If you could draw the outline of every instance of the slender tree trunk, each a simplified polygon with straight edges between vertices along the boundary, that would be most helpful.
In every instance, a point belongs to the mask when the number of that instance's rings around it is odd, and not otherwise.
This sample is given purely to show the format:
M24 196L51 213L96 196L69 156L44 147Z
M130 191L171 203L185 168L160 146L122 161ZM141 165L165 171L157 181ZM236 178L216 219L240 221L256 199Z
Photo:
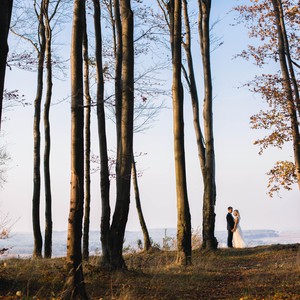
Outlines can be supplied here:
M7 58L8 50L8 46L7 42L9 29L10 25L11 17L12 12L13 0L1 0L0 3L0 42L1 47L0 48L0 130L1 132L2 115L2 111L3 97L4 87L5 75Z
M71 182L70 205L68 228L67 253L67 261L69 269L69 273L65 283L63 299L73 299L77 298L84 299L88 299L85 289L82 262L81 244L82 232L83 211L84 189L84 133L83 84L82 55L83 33L85 14L85 1L79 0L74 0L71 51L71 141Z
M84 183L85 187L84 192L84 219L83 242L83 259L88 261L89 257L89 235L90 213L90 203L91 199L90 186L91 179L90 178L90 161L91 135L90 130L91 108L91 101L89 83L89 66L88 45L88 41L86 21L86 16L85 18L84 24L83 45L84 71L84 85L85 107L84 129L85 139L85 149L84 153L85 167L85 172Z
M143 234L144 240L144 251L149 251L151 247L151 243L148 230L146 224L143 214L141 205L139 189L138 184L136 166L134 159L134 157L133 156L132 165L132 177L134 190L135 194L136 206L140 223Z
M41 10L39 16L39 31L40 49L38 55L37 85L36 97L34 103L34 124L33 128L34 142L34 159L33 182L32 214L33 229L34 239L34 244L33 257L42 257L42 238L40 224L40 193L41 185L40 162L40 139L41 141L40 132L41 106L42 97L43 89L43 77L45 54L45 31L43 13L43 0L41 2Z
M128 217L130 198L131 166L132 165L133 123L134 97L134 56L133 33L133 13L131 9L130 0L121 0L122 34L122 51L123 55L122 66L122 98L121 123L120 158L119 172L117 182L117 196L115 209L111 229L110 243L111 265L112 269L117 269L126 268L125 262L122 255L122 251L126 225Z
M293 90L295 98L295 104L297 108L298 114L298 118L300 118L300 107L299 90L297 81L290 52L290 48L287 34L285 25L283 8L282 7L282 2L281 0L277 0L278 14L279 12L278 18L279 16L280 28L282 33L283 41L286 57L287 62L291 80L291 82L293 86Z
M205 177L205 159L206 161L205 152L205 143L202 131L200 126L199 109L199 102L196 82L195 78L194 67L191 49L191 40L190 23L188 13L187 1L183 0L183 9L185 25L185 30L186 34L185 35L186 41L183 45L185 50L188 67L188 75L184 68L183 69L186 80L188 84L191 97L193 112L193 122L195 131L197 147L198 149L198 154L200 165L202 171L203 181Z
M95 52L97 69L97 115L98 127L99 145L101 166L100 173L101 201L102 205L101 222L101 229L100 227L101 234L102 256L102 260L101 264L107 268L110 264L109 238L110 234L110 208L109 197L110 183L109 179L108 156L107 150L106 127L105 115L104 100L104 83L102 61L102 40L101 17L100 0L94 0L94 20L95 34L96 54Z
M44 108L44 129L45 135L44 158L44 170L45 192L45 235L44 254L45 258L51 258L52 252L52 200L51 189L50 166L50 150L51 146L50 129L50 125L49 116L52 94L52 55L51 51L52 35L52 31L50 25L50 21L48 15L49 0L44 0L44 7L45 33L45 39L46 68L47 72L46 85L46 96Z
M175 0L169 2L168 10L170 18L170 32L172 56L173 82L172 88L173 106L173 122L174 144L175 166L176 183L177 203L177 263L183 265L191 264L191 257L192 253L191 242L191 220L187 193L185 160L184 137L183 97L183 89L181 79L181 67L182 63L181 42L181 37L182 33L181 26L181 22L182 18L181 13L182 7L181 0Z
M294 158L296 169L296 173L298 182L298 186L300 189L300 143L299 130L296 109L293 97L293 91L292 86L289 75L288 66L286 59L286 54L284 44L284 40L282 24L280 21L280 14L277 0L272 0L276 22L278 38L278 50L281 70L283 82L283 86L285 93L287 103L288 107L288 112L290 117L292 133L293 141L293 146Z
M208 249L217 249L217 241L214 235L215 227L215 212L216 194L215 171L215 164L214 141L213 131L212 90L211 68L210 59L210 47L209 24L211 4L211 0L198 0L199 8L199 29L204 79L204 105L203 109L204 127L204 133L206 148L205 159L206 157L204 184L203 209L203 248Z
M117 186L119 177L118 175L120 172L121 150L121 126L122 104L122 83L121 79L122 73L122 23L120 13L120 5L119 0L114 0L114 13L115 17L114 24L113 29L114 27L114 43L115 65L115 102L116 124L117 146L116 172L117 176L116 181Z

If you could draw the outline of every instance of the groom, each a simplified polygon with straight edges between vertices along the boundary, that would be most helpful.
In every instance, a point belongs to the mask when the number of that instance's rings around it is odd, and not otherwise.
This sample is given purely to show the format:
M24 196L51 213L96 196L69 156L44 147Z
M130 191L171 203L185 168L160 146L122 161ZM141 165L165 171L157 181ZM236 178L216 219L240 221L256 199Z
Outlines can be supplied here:
M233 208L230 205L228 208L228 212L226 216L227 224L228 236L227 241L227 245L230 249L231 248L233 247L232 243L233 235L232 229L234 228L234 219L232 215Z

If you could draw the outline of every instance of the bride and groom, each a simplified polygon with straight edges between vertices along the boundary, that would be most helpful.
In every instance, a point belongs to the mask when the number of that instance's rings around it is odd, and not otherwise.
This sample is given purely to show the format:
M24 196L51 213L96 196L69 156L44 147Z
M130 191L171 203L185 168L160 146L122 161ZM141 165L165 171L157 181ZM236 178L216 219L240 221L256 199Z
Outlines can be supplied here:
M238 210L236 209L235 208L234 212L232 207L228 207L228 212L226 217L227 223L228 236L227 241L227 246L230 248L244 248L247 246L244 240L242 231L239 222L240 224L240 215Z

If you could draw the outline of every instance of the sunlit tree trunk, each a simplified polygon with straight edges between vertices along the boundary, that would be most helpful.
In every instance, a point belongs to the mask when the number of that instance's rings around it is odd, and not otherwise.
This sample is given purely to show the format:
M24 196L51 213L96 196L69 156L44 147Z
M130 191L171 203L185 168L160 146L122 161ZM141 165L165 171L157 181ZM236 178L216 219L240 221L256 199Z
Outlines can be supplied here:
M50 129L50 123L49 116L52 94L52 51L51 47L52 41L52 31L50 26L50 22L48 14L49 0L44 0L44 9L43 9L45 25L45 43L46 69L47 73L46 78L46 96L44 108L44 129L45 135L44 158L44 171L45 193L45 233L44 254L45 258L51 258L52 252L52 201L51 188L50 165L50 150L51 146Z
M13 0L1 0L0 3L0 42L1 47L0 48L0 130L1 132L2 115L2 111L3 95L4 87L5 75L7 58L8 50L8 45L7 41L11 18L13 2Z
M42 95L43 91L43 77L45 54L45 46L46 42L44 21L43 12L43 0L42 0L40 5L39 20L39 27L38 31L40 44L40 49L38 53L37 86L36 97L34 103L34 124L33 128L34 142L34 159L33 182L32 214L33 229L34 239L34 244L33 257L42 257L42 238L40 224L40 193L41 185L40 162L40 145L41 141L40 130L41 108Z
M84 135L85 139L84 146L85 144L84 155L85 166L84 183L84 218L83 241L83 259L88 261L89 257L89 241L90 207L91 196L90 189L90 181L91 183L90 174L90 162L91 134L90 130L91 108L91 101L89 83L89 66L88 45L88 41L86 19L84 23L83 46L84 70L84 94L85 102Z
M139 189L137 175L136 164L133 156L132 165L132 178L135 196L137 212L138 212L139 221L141 226L142 231L144 240L144 251L146 251L150 250L151 246L151 243L149 234L144 217L141 205Z
M101 264L106 267L108 267L110 263L109 238L110 232L110 208L109 197L110 183L109 178L108 155L107 150L106 127L105 115L104 98L104 82L102 60L102 40L101 17L100 0L94 0L94 16L95 38L96 50L95 57L96 55L97 78L97 111L98 133L99 140L100 160L100 180L101 202L102 206L101 221L101 229L100 227L101 234L102 256Z
M295 162L297 179L299 188L300 188L300 142L298 122L297 117L296 108L293 96L293 92L292 83L289 75L288 64L286 57L286 53L284 36L283 31L284 33L284 28L280 18L280 5L281 3L277 0L272 0L276 22L278 41L278 51L281 70L282 77L283 81L283 86L285 93L291 125L293 141L293 145L294 159Z
M279 23L282 34L283 41L283 45L285 50L285 53L289 71L294 94L295 98L295 104L297 108L298 114L298 118L300 118L300 107L299 90L297 81L294 69L293 63L290 52L290 47L285 25L284 14L281 0L277 0L278 13L276 17Z
M181 79L182 52L181 49L181 35L182 5L181 0L175 0L168 3L168 9L170 20L170 35L172 55L173 82L172 87L173 109L173 122L174 144L175 166L176 187L177 199L177 263L179 264L186 265L191 263L191 220L188 200L186 180L185 154L184 143L184 127L183 104L184 97Z
M204 87L204 105L203 109L204 127L205 149L204 191L203 200L203 242L202 246L206 249L217 249L217 241L214 235L215 227L215 212L216 194L215 171L215 158L214 147L213 124L213 111L212 104L213 100L212 93L212 80L211 75L210 52L210 44L209 25L211 5L211 0L198 0L199 8L199 32L203 67Z
M118 186L119 175L120 171L121 153L121 125L122 103L122 83L121 79L122 73L122 23L120 13L120 5L119 0L114 0L114 20L113 24L114 40L115 68L115 104L116 124L117 146L116 172L116 183Z
M121 138L119 142L120 152L120 162L117 183L117 195L116 204L111 227L110 246L111 264L112 269L126 268L125 262L122 255L122 251L126 225L128 217L130 198L130 193L131 171L132 160L133 128L134 92L134 56L133 33L133 13L131 9L130 0L120 0L122 27L122 98L121 121Z
M72 30L71 53L71 182L70 207L68 223L67 260L69 271L64 288L63 299L74 299L76 298L87 299L85 288L82 263L81 243L82 233L83 210L84 190L84 119L83 96L83 64L82 55L83 33L85 17L85 1L81 0L74 0L73 21Z

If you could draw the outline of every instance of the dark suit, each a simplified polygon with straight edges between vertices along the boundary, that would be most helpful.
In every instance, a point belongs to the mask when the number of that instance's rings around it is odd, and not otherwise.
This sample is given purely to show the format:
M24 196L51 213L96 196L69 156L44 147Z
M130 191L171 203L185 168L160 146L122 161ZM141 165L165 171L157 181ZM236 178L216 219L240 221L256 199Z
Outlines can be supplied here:
M233 234L232 230L234 227L234 219L231 213L228 213L226 217L227 223L228 236L227 241L227 246L231 248L233 247L232 242Z

